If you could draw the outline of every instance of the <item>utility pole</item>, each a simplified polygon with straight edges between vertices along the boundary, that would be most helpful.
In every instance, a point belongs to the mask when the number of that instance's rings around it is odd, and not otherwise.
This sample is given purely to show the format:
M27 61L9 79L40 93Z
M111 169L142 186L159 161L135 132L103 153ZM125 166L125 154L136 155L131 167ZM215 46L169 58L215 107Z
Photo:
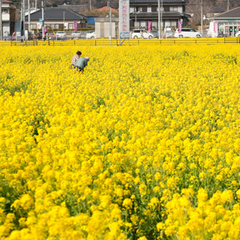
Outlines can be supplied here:
M229 0L227 2L227 10L228 12L230 8L229 7Z
M45 17L44 19L45 15L44 9L45 11L44 7L45 9L44 0L42 0L42 39L44 42L44 34L45 36L44 31L44 25Z
M65 10L63 10L63 32L65 29Z
M23 0L22 11L23 23L23 27L22 25L24 39L25 41L25 0Z
M90 8L90 12L91 10L91 0L89 0Z
M160 31L161 35L160 35L162 39L163 36L162 35L163 21L163 0L160 0L160 16L161 20L160 25Z
M30 0L28 0L28 39L30 37L31 29L30 21L30 17L31 11L30 13L31 9L30 11L31 7L30 9L31 6L30 5Z
M161 26L162 18L161 9L162 11L161 6L161 1L163 0L158 0L158 21L159 35L159 39L161 39L161 29L162 27Z
M110 45L112 45L112 25L111 14L111 10L110 3L108 0L107 5L109 8L109 18L110 24L109 28L110 34Z
M0 0L0 39L2 42L3 38L3 31L2 16L2 0Z

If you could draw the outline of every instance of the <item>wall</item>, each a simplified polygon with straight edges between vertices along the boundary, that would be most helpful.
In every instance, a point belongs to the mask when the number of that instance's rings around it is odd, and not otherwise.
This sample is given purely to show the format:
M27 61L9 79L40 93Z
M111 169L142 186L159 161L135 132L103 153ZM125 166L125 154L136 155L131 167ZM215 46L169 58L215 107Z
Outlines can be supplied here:
M110 22L109 18L95 18L95 28L96 38L110 38ZM112 18L111 26L112 32L112 38L116 38L118 29L118 18Z

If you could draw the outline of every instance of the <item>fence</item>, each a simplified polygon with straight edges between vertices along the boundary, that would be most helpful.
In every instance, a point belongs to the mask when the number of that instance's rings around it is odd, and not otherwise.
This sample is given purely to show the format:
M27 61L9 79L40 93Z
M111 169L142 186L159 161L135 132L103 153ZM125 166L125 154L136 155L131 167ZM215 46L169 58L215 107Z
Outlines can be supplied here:
M111 46L109 45L116 46L132 46L159 45L163 45L186 44L228 44L228 43L235 44L240 44L240 38L188 38L186 39L128 39L122 40L120 44L118 39L112 39L112 42L108 39L88 39L70 40L62 41L48 40L44 41L40 40L26 41L0 41L0 46L57 46Z

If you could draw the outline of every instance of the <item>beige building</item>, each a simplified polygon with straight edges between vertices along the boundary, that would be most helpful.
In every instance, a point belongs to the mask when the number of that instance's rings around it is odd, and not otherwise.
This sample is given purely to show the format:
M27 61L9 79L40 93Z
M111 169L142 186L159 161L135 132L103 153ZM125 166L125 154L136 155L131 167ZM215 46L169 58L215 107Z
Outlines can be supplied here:
M118 25L119 19L117 18L111 18L111 25L110 23L110 18L108 17L106 18L95 18L95 30L96 38L110 38L110 34L112 37L113 38L117 38L118 36ZM110 27L111 26L111 29Z

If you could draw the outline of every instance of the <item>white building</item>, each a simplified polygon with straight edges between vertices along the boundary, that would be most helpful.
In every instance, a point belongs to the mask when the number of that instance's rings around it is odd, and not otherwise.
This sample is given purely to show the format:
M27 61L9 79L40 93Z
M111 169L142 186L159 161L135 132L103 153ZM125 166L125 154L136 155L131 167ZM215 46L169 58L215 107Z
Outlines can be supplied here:
M226 37L229 36L234 37L236 33L236 32L240 30L240 7L238 7L231 10L227 11L212 18L212 32L214 33L214 37L215 36L221 35Z
M110 38L110 34L112 38L117 38L117 32L119 19L114 17L114 18L111 19L111 24L110 23L110 19L108 18L95 18L95 28L96 38ZM111 29L110 28L111 25Z

